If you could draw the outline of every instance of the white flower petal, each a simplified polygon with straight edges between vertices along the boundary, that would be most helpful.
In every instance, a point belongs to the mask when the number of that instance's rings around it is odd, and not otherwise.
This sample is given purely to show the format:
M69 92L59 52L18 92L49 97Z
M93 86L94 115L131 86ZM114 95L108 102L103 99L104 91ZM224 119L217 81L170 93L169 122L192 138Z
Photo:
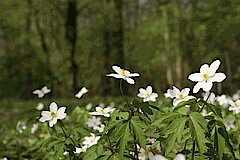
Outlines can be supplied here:
M124 76L117 74L112 74L114 73L106 75L107 76L113 77L116 78L124 78Z
M127 76L132 77L137 77L141 75L138 73L131 73Z
M126 78L126 81L130 84L135 84L135 81L131 78Z
M197 93L200 89L201 87L202 89L202 82L198 82L194 87L193 89L193 93Z
M55 112L56 113L58 108L56 102L52 102L49 107L50 108L50 112Z
M112 66L112 68L116 73L120 74L122 70L119 66Z
M205 92L210 91L213 85L214 84L210 81L206 81L208 82L203 82L202 84L202 88Z
M146 88L147 93L150 94L152 93L152 88L153 87L149 86Z
M185 96L187 96L189 94L190 90L190 88L185 88L180 92Z
M188 79L194 82L202 81L203 80L203 76L202 78L201 73L194 73L190 75L189 75Z
M38 120L41 122L45 122L51 120L53 118L50 116L43 116Z
M176 99L176 97L173 101L173 106L177 106L179 103L183 101L183 99Z
M54 118L49 122L49 126L52 127L53 127L53 125L57 123L57 118Z
M213 82L222 82L226 77L227 76L223 73L217 73L212 77L209 79Z
M42 92L39 90L35 90L31 93L36 94L40 94Z
M57 118L60 119L64 119L65 118L67 114L65 112L64 114L66 107L62 107L58 109L57 114Z
M219 60L215 60L214 63L213 61L209 68L209 72L210 76L213 76L215 74L221 63Z
M200 73L208 73L209 69L209 65L207 64L203 64L200 69Z

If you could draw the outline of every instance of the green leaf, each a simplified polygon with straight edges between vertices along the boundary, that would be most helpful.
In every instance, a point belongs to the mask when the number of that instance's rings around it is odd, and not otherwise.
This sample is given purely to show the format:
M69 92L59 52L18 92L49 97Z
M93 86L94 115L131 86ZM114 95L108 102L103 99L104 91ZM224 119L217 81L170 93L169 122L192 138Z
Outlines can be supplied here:
M221 109L218 107L214 105L209 103L205 103L208 108L216 115L217 115L217 116L222 118L222 116Z
M202 154L205 152L206 152L207 148L205 143L207 143L208 142L206 138L205 137L205 133L207 130L207 122L201 114L197 112L193 112L189 114L190 118L190 132L192 133L192 137L196 140L199 152Z
M155 121L152 125L158 125L165 121L170 121L178 117L184 115L180 113L172 112L174 113L166 113L161 116L160 117L160 118Z
M132 116L131 123L131 127L132 125L131 129L132 128L137 141L143 149L146 149L146 139L145 134L143 130L144 129L146 125L142 122L140 120L138 117L134 116L133 118Z
M217 128L216 126L215 128L214 139L215 145L216 146L214 146L218 154L218 158L221 160L222 159L225 146L225 141L223 137L218 133Z
M167 130L167 133L165 134L170 134L168 138L167 139L166 153L165 153L166 155L172 151L172 147L173 148L176 141L176 138L179 143L183 135L184 131L185 123L186 123L186 119L182 118L177 118L179 119L175 119L170 125Z
M149 115L153 115L153 113L149 106L149 105L145 106L140 106L141 110L145 113L148 113Z
M221 128L218 128L218 133L225 139L227 146L230 150L232 154L232 155L234 158L235 159L236 159L235 154L233 150L233 148L229 140L229 137L225 127L223 128L219 127Z
M194 97L193 99L191 99L187 101L183 101L178 104L174 109L175 110L177 110L181 108L186 106L187 105L193 106L192 105L196 106L196 101Z
M129 139L130 134L129 123L128 121L125 125L124 123L124 131L121 137L119 144L120 148L119 146L119 152L120 156L123 156L125 149Z

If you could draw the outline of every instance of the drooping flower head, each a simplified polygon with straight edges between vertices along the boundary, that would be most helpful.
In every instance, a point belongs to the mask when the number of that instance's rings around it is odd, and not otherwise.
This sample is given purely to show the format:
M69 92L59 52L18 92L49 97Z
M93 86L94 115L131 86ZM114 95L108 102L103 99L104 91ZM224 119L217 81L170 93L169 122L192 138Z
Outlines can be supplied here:
M105 107L107 108L97 107L96 108L96 112L90 112L89 114L97 116L95 115L98 115L106 117L110 117L110 113L114 111L115 109L116 108Z
M76 95L75 93L75 97L80 99L83 95L84 93L85 95L88 91L89 90L85 87L83 87Z
M38 98L43 98L45 94L49 93L52 91L46 87L48 86L45 86L40 89L35 90L31 93L36 94L38 95Z
M49 121L49 126L52 127L53 127L53 125L57 123L57 120L61 120L65 118L67 114L65 113L66 107L60 107L58 110L58 107L56 103L54 102L52 102L49 107L50 109L50 111L42 111L41 113L42 117L38 120L41 122L44 122Z
M193 93L196 93L202 88L205 92L210 91L213 85L213 82L222 82L226 77L227 76L223 73L216 73L216 72L219 67L221 62L219 60L215 60L210 66L207 64L203 64L200 69L200 73L194 73L190 75L189 75L188 79L194 82L197 82L193 89Z
M156 101L156 99L158 96L158 94L157 93L153 93L152 88L153 87L149 86L145 89L141 88L139 90L140 94L139 92L137 96L141 98L143 98L144 103L145 102L150 101Z
M173 89L168 89L167 92L168 93L170 98L173 98L173 106L177 106L180 102L185 101L187 101L193 98L196 98L192 96L189 96L189 92L190 90L189 88L185 88L180 91L179 89L174 86L173 85Z
M118 74L112 73L105 76L115 77L114 78L122 79L126 81L130 84L135 84L135 81L130 77L137 77L141 75L138 73L131 73L127 70L123 69L118 66L112 66L112 69Z

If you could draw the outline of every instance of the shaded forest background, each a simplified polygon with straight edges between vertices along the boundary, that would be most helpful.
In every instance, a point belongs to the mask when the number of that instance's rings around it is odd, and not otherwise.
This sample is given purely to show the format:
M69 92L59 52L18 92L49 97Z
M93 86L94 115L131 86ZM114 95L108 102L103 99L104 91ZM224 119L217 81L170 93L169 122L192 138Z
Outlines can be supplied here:
M158 93L163 93L173 85L184 87L193 85L186 77L191 73L197 71L202 63L210 63L216 59L220 59L222 63L220 70L227 74L227 80L222 84L214 88L216 93L234 93L240 86L240 0L20 0L0 0L0 98L33 98L32 90L46 85L52 89L52 95L56 97L71 97L83 86L88 87L90 96L119 96L119 82L112 78L106 77L106 73L112 72L111 65L116 64L133 72L139 72L142 76L136 80L137 84L129 88L128 95L135 96L139 87L153 86Z

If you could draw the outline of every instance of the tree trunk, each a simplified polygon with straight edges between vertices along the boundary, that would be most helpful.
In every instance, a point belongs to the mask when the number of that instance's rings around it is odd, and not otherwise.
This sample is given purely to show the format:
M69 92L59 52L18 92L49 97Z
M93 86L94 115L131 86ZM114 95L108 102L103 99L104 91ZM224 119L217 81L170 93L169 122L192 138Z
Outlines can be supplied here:
M170 42L170 38L168 24L168 19L167 6L165 6L163 13L163 17L166 21L167 22L165 28L166 26L166 30L164 31L166 31L164 35L165 47L165 51L169 56L167 62L168 60L167 64L172 64L171 60L172 58L172 56L170 52L170 45L169 47ZM172 70L171 65L166 66L167 69L166 70L166 76L168 85L171 86L173 85L173 81Z
M78 68L76 60L76 50L77 32L77 4L76 0L68 0L67 7L66 24L66 39L69 43L70 47L70 58L72 77L72 89L73 93L76 93L78 89L77 79L78 77Z
M114 4L116 11L115 15L114 13L115 27L113 31L113 45L114 61L117 65L119 65L124 68L125 63L124 58L124 33L123 18L122 14L123 6L123 0L114 0ZM113 91L116 91L116 88L119 88L119 83L115 82L114 86ZM124 85L124 88L125 94L128 94L128 90L127 86ZM120 93L115 93L116 95L120 95Z
M110 72L110 66L111 68L110 59L111 47L110 40L110 36L109 19L109 14L108 10L109 0L106 0L105 2L105 6L106 8L104 9L105 13L103 15L104 20L103 35L103 44L104 48L103 55L104 53L103 60L103 64L104 72L106 73ZM103 88L102 91L102 95L107 95L111 94L111 86L109 77L106 77L103 73L102 80L102 84Z

